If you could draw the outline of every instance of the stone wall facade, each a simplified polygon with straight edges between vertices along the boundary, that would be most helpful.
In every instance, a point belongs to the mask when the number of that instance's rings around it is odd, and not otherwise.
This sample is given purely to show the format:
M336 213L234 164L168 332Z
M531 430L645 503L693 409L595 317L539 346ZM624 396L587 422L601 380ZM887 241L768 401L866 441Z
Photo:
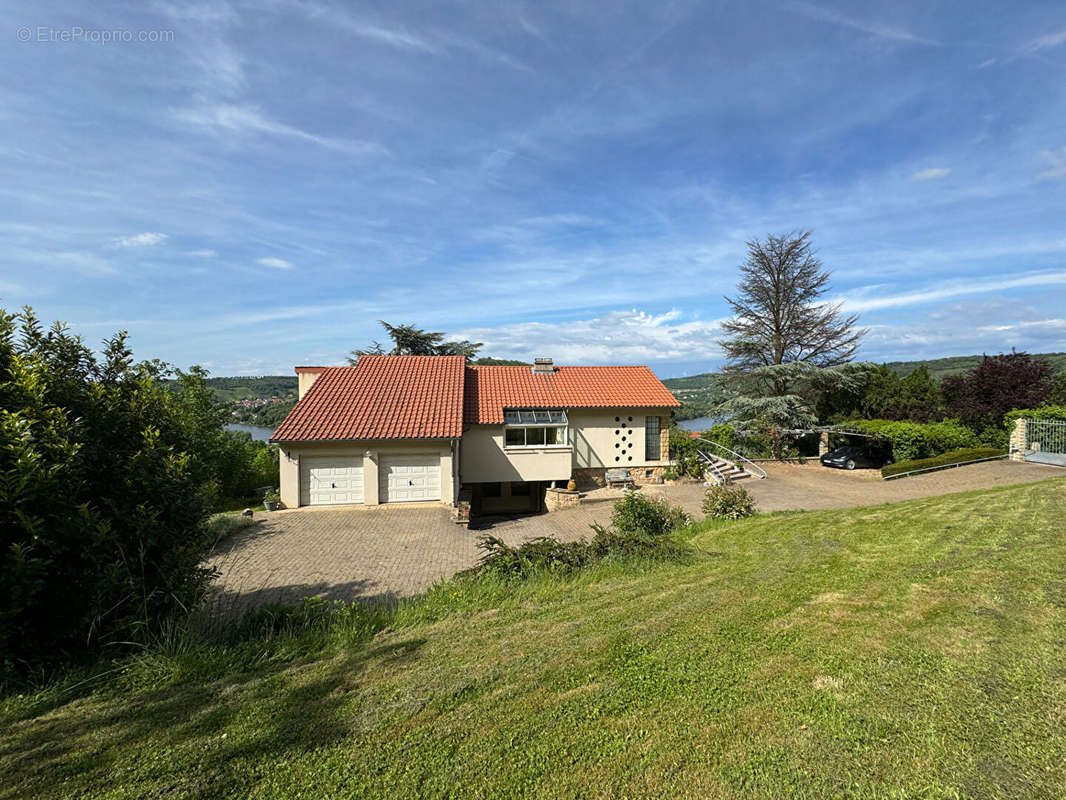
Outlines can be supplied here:
M663 483L663 472L668 468L661 466L651 466L647 467L642 467L630 468L630 472L636 485L651 485Z
M1028 421L1025 419L1016 419L1014 430L1010 433L1009 446L1009 460L1021 462L1025 460L1025 451L1027 444L1027 433Z
M601 488L606 485L605 475L606 471L606 467L595 467L591 468L574 468L572 471L572 478L579 489Z
M610 468L604 467L597 468L574 468L572 478L579 489L592 489L606 487L606 471ZM649 466L627 466L635 485L650 485L663 483L663 472L671 467L667 465L651 465Z

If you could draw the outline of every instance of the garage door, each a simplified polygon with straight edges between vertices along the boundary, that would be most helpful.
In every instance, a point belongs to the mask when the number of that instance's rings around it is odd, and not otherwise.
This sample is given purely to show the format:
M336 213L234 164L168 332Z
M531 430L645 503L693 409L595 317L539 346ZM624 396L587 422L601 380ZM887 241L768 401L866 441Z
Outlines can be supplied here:
M441 494L440 458L436 453L398 456L383 456L379 465L379 490L381 503L440 500Z
M310 505L324 505L364 503L364 487L362 457L308 458L304 456L301 460L301 502Z

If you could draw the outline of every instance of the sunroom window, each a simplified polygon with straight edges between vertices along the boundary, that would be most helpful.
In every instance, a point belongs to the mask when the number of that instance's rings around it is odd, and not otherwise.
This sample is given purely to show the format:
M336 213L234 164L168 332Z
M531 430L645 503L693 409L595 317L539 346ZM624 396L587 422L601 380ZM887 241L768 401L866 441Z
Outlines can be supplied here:
M505 423L504 443L506 447L529 447L564 446L567 442L567 419L565 411L556 409L508 409L504 411Z

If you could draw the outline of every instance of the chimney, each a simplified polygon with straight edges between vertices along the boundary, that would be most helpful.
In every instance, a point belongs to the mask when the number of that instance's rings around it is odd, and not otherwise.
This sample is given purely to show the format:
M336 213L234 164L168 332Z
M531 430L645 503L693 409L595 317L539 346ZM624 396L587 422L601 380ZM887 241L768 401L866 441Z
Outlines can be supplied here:
M317 366L298 366L294 368L298 378L298 400L302 398L325 368Z
M533 374L553 374L555 370L552 358L535 358L532 370Z

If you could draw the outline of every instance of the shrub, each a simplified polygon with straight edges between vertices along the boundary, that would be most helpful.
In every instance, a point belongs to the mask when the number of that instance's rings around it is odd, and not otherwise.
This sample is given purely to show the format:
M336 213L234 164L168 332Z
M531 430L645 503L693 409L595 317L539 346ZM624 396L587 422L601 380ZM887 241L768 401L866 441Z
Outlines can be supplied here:
M172 392L158 383L159 365L134 365L123 334L110 339L99 356L59 324L45 332L29 310L18 318L0 311L0 518L0 672L22 672L58 662L85 658L104 646L144 640L148 632L172 614L194 605L213 572L201 564L214 541L206 526L209 486L213 481L200 412L207 390L193 382Z
M457 575L461 579L492 577L508 580L525 578L540 571L565 576L599 561L617 558L667 559L681 557L687 549L668 534L692 521L682 509L668 505L665 500L645 497L636 492L628 492L625 497L615 503L611 526L591 525L594 534L591 540L581 539L571 542L563 542L553 537L538 537L514 547L491 535L479 536L478 544L484 553L476 566Z
M586 565L591 557L588 543L584 538L573 542L563 542L553 537L540 537L526 541L515 547L494 536L484 534L478 538L478 546L485 552L476 566L468 570L458 573L458 577L471 577L492 576L505 579L522 578L539 571L568 574Z
M894 463L884 466L881 471L883 477L891 477L902 473L925 469L955 465L962 463L1001 456L1005 454L1004 448L995 447L985 447L954 450L931 458L919 459Z
M611 524L619 533L649 536L661 536L673 530L683 527L692 521L680 507L671 507L664 498L655 498L644 495L637 491L628 491L624 497L615 503L611 518Z
M981 442L972 430L957 422L949 421L928 424L882 420L857 420L846 422L847 428L882 437L890 443L894 460L901 461L931 457L955 449L977 447Z
M1008 435L1014 429L1016 420L1022 418L1036 420L1066 421L1066 405L1050 405L1032 409L1016 409L1007 413L1004 418L1005 429Z
M710 487L706 490L702 506L703 512L709 517L715 519L739 519L753 515L756 511L754 501L749 492L742 486L730 483L725 483Z

